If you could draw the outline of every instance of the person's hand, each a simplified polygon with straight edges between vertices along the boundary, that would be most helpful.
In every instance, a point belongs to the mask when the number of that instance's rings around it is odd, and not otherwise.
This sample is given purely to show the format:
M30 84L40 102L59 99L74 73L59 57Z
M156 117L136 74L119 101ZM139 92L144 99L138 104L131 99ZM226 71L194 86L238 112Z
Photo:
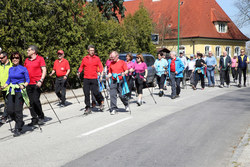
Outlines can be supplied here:
M122 77L126 74L124 72L121 73Z
M65 81L67 78L66 74L63 78Z
M107 76L106 80L108 80L112 75L110 72Z
M54 73L50 73L49 76L52 76L53 74Z
M42 82L39 80L36 84L36 86L40 88L42 86Z
M217 65L212 65L214 67Z
M177 70L176 72L175 70L175 74L178 74Z
M81 73L77 72L77 77L80 78L80 74Z
M21 90L25 88L24 85L19 85L19 87Z
M132 73L133 71L132 67L131 69L128 71Z
M2 87L1 85L0 90L4 89L3 85Z
M100 76L99 81L102 82L102 78L103 80L102 76Z

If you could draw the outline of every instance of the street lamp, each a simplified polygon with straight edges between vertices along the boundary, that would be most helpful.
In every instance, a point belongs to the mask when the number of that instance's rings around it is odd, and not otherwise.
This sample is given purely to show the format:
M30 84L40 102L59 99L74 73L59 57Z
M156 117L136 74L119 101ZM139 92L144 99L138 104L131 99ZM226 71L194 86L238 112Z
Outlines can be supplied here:
M179 42L180 28L180 0L178 0L178 43L177 54L179 57Z

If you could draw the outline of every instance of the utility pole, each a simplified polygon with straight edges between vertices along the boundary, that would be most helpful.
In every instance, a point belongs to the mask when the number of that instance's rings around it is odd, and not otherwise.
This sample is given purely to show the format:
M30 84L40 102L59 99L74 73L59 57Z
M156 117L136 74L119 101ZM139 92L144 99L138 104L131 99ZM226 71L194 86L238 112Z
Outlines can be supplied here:
M180 0L178 0L178 44L177 48L178 46L177 50L177 54L179 57L179 43L180 29Z

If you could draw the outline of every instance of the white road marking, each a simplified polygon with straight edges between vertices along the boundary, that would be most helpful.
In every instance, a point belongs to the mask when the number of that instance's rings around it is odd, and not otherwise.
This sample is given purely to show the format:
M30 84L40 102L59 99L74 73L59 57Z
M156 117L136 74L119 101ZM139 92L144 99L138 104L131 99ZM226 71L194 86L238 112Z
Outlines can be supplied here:
M88 132L82 134L76 137L82 138L81 137L87 136L94 133L104 129L115 125L130 119L133 118L132 115L131 117L127 117L114 122L101 127L95 129Z

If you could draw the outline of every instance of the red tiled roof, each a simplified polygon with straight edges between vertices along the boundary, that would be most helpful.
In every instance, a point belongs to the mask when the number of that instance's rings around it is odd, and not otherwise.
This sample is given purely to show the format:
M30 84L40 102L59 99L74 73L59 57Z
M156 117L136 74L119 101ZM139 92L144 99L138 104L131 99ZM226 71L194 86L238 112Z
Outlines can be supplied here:
M184 3L180 7L180 38L189 38L193 37L210 38L226 39L241 40L246 41L250 39L244 35L237 27L218 4L215 0L180 0ZM159 23L159 18L164 17L170 18L168 24L171 24L171 28L175 30L172 36L167 35L165 39L177 39L178 11L178 0L162 0L153 2L152 0L134 0L132 1L127 1L123 3L126 8L125 16L129 14L134 14L138 10L141 3L147 8L153 19L154 23ZM216 29L214 23L212 23L216 21L222 21L227 22L228 26L228 33L219 33Z

